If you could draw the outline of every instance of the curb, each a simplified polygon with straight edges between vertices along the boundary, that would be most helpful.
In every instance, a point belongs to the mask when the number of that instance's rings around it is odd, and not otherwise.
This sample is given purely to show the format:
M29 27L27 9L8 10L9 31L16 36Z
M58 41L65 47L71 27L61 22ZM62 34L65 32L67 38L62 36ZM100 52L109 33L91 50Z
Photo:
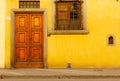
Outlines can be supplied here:
M97 79L102 78L120 78L120 75L2 75L1 74L0 79L32 79L30 78L35 79L35 78L38 79L38 78L41 79L85 79L83 78L88 79L95 79L99 78Z

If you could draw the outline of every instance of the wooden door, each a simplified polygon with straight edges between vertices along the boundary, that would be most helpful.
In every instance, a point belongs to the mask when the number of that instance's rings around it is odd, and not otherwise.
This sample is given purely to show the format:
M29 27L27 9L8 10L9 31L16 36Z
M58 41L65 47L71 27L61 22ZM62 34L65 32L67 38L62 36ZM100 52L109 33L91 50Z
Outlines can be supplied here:
M15 59L15 67L18 68L42 68L44 67L43 58L43 47L44 49L43 44L43 13L16 13L15 16L15 40L14 38L15 44L15 57L14 55Z

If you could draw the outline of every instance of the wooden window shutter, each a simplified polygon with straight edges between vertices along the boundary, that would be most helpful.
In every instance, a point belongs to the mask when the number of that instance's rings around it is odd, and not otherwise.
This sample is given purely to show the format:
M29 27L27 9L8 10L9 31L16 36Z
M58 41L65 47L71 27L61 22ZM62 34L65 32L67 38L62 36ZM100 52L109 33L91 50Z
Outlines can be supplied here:
M68 1L70 0L65 1L61 0L62 1L56 1L56 25L55 30L82 30L83 29L82 24L82 14L81 16L82 12L81 9L82 5L81 7L82 3L81 2L77 0L73 1L72 0Z

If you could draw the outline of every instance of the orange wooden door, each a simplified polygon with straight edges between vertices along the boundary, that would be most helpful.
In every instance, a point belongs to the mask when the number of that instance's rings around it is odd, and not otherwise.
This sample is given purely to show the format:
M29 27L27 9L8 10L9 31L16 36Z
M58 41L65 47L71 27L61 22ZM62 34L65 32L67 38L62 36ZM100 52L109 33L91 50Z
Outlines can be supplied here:
M14 55L15 59L15 67L18 68L40 68L44 67L43 58L43 14L41 13L16 13L15 16L15 57Z

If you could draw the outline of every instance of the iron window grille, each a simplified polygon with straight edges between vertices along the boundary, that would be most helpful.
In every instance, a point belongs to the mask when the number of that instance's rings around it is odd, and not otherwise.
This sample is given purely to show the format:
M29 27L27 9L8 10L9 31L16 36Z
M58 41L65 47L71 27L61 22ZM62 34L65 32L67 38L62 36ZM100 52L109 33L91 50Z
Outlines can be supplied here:
M56 21L55 30L83 30L84 28L83 29L82 16L82 9L81 11L82 6L80 5L82 5L82 1L76 0L58 0L60 1L56 1Z
M38 0L19 0L19 8L40 8L40 1Z

